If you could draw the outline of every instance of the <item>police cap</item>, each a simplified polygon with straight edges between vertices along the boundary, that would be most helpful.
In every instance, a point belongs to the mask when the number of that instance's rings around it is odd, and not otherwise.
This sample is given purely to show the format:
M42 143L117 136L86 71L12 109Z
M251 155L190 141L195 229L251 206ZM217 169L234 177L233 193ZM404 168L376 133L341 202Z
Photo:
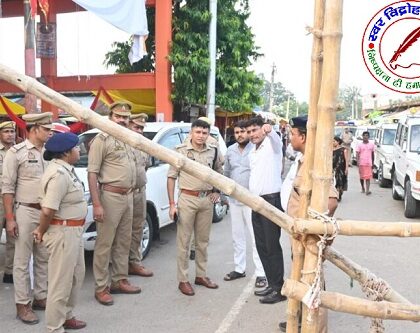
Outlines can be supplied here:
M144 113L140 113L138 114L132 114L130 117L130 121L136 124L144 127L146 126L146 122L148 119L148 115Z
M302 116L298 117L295 117L290 119L289 123L292 128L295 128L302 129L306 130L307 126L307 116Z
M16 125L15 122L11 121L7 121L0 123L0 130L5 129L15 129Z
M64 153L62 152L68 151L75 147L78 143L79 139L77 135L69 132L70 133L58 133L53 136L46 142L45 147L46 151L53 153Z
M52 127L52 115L54 115L50 112L41 112L43 113L31 114L25 114L21 117L26 123L26 125L39 125L43 127L51 129Z
M123 100L119 100L121 101L117 101L111 104L109 107L112 112L112 113L123 116L130 116L131 114L131 112L132 106L130 102Z

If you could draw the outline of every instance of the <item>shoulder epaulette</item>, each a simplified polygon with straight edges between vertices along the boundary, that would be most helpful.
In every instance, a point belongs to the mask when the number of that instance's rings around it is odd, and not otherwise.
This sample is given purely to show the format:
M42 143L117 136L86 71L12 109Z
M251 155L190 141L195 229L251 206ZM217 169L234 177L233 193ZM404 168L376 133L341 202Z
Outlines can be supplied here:
M96 137L101 137L99 138L105 139L110 136L108 133L104 132L100 132Z
M59 173L62 174L66 173L65 172L65 171L64 167L60 166L55 170Z
M188 146L184 143L181 144L175 146L176 151L177 150L181 148L184 148Z
M21 149L26 146L25 142L21 142L21 143L15 145L10 148L11 151L16 152L20 150Z

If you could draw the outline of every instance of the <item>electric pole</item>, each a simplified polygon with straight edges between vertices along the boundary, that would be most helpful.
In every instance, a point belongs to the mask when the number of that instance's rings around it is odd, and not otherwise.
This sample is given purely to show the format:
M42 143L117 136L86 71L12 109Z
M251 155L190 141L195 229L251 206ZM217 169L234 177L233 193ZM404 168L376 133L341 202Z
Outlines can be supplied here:
M210 66L208 75L207 98L207 116L213 124L215 121L215 92L216 70L216 54L217 22L217 0L209 0L209 10L211 15L211 19L209 29L209 44Z
M268 111L271 112L273 112L273 108L274 90L274 82L276 71L276 67L275 63L273 63L272 68L270 85L269 96L269 107Z
M25 74L29 76L34 78L36 77L35 66L35 38L34 19L31 14L31 5L29 0L24 0L23 4L24 12L25 41ZM25 93L25 108L27 113L36 113L37 111L36 104L37 106L37 100L35 95Z

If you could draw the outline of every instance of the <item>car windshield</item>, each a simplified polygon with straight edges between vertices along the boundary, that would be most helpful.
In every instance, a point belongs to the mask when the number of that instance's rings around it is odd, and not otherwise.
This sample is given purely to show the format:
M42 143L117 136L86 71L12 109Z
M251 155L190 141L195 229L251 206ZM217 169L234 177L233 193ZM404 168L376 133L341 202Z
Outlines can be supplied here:
M382 144L385 145L393 145L394 140L396 132L396 129L384 129L383 136Z
M84 133L79 136L80 157L79 161L75 164L75 167L86 168L88 164L88 155L90 147L92 140L97 134L98 133ZM144 132L143 135L147 138L151 140L155 137L156 133L157 132Z
M420 153L420 125L413 125L411 129L410 147L410 151L412 152L416 152Z

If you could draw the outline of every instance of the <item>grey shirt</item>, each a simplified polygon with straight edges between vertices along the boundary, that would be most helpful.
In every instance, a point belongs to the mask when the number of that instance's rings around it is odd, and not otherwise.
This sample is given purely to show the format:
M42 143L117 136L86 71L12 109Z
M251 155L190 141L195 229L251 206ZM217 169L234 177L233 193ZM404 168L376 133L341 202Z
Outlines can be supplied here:
M229 146L225 157L224 174L226 177L230 178L242 186L248 189L249 188L250 168L249 154L255 146L249 142L242 152L240 151L238 143ZM233 198L230 198L231 202L238 204L242 204Z

